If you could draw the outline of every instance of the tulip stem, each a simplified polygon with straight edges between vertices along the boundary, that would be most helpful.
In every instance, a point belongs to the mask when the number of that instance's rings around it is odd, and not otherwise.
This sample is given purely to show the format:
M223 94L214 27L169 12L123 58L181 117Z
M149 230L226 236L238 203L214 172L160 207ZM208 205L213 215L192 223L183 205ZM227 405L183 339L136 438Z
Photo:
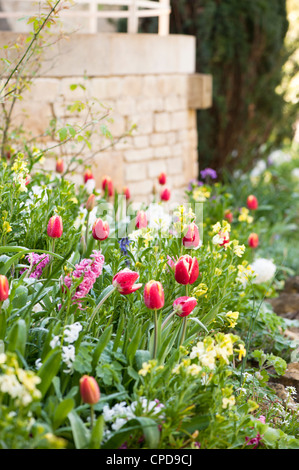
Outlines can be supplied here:
M186 330L187 326L187 317L184 317L183 320L183 328L180 342L180 346L182 345L185 339Z
M158 328L157 313L157 309L155 309L154 312L154 330L155 328L154 335L154 347L153 358L156 359L157 351L157 344Z
M90 329L92 323L94 319L100 308L106 300L115 290L115 288L111 290L101 299L101 300L94 310L90 319L89 325L87 331L87 333Z
M163 329L170 319L174 316L175 312L174 310L173 312L172 312L168 315L164 321L161 326L161 330L163 330Z
M90 423L90 427L91 431L93 429L94 421L94 409L93 405L90 405L91 418Z

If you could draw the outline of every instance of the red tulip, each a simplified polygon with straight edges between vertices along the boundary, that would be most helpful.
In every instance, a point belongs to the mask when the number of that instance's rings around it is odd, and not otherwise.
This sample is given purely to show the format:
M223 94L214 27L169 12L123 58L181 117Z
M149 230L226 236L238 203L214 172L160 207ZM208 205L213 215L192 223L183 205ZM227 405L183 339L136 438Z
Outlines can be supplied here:
M106 176L102 178L102 189L106 192L107 190L107 194L110 198L114 194L113 183L110 177Z
M194 248L198 247L200 240L199 232L198 228L196 224L192 222L188 227L187 233L185 235L182 240L183 245L187 248L195 247Z
M129 188L125 186L123 189L123 193L128 201L130 198L131 197Z
M253 195L249 195L247 199L247 205L248 209L252 210L256 210L258 207L258 202L257 198Z
M144 211L140 210L141 211L138 211L136 219L136 228L140 229L143 228L147 227L148 222L147 219L146 213Z
M233 214L230 210L226 210L224 214L224 218L230 223L232 223L233 219Z
M257 234L255 233L251 233L248 238L248 245L252 248L256 248L259 244L259 238Z
M93 210L95 206L95 196L96 195L92 194L88 197L86 204L86 210L89 212Z
M9 285L8 280L5 275L0 275L0 300L1 302L7 299L9 294Z
M93 179L94 179L94 176L90 169L86 169L86 171L84 173L83 179L84 177L84 182L85 184L88 180Z
M134 284L137 279L139 278L139 274L127 268L125 268L125 269L116 274L113 278L112 283L115 288L123 295L127 295L139 289L142 285L141 283L135 284Z
M98 384L94 378L95 377L87 376L89 375L85 375L81 377L80 382L80 394L83 401L83 402L88 404L93 405L99 402L101 394L100 395L100 390Z
M159 184L162 185L166 184L166 180L167 178L165 173L163 172L161 173L160 174L158 178Z
M197 304L197 300L193 297L184 296L177 298L173 303L173 307L176 314L181 317L185 317L187 316L193 311Z
M156 310L161 309L164 305L164 292L162 284L158 281L152 280L145 285L144 294L144 300L146 307L152 310Z
M31 176L28 174L25 179L25 186L27 186L31 181Z
M192 257L188 255L182 255L179 259L175 265L175 278L178 283L185 285L189 284L193 284L197 279L199 275L199 266L198 261L196 257Z
M93 238L97 240L102 241L106 240L108 237L110 232L110 228L108 222L104 221L100 218L98 218L94 223L92 229L92 234Z
M52 238L59 238L62 236L63 230L62 218L60 216L56 215L50 218L48 223L47 232L48 236Z
M169 189L165 188L161 193L160 195L160 199L163 201L168 201L170 199L171 195L171 193Z
M63 174L64 168L64 163L62 159L60 157L56 162L56 172L61 174L62 172Z

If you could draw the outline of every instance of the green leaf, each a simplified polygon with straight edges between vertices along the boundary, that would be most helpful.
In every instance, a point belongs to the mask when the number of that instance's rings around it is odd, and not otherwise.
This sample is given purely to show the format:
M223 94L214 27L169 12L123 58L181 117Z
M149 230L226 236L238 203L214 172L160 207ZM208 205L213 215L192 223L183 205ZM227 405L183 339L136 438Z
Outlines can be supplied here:
M38 387L42 394L42 397L44 397L51 384L53 379L56 375L59 370L61 363L61 353L59 349L55 349L50 351L46 357L44 362L38 372L38 376L41 378L41 382Z
M27 327L26 322L22 319L18 319L18 320L13 326L9 332L8 335L8 351L13 352L19 351L22 355L23 356L24 356L26 344L27 336Z
M157 423L153 419L146 417L136 417L136 418L129 420L121 429L114 433L112 437L102 446L102 448L109 449L117 449L129 438L133 431L141 430L145 438L146 445L151 449L155 449L158 448L160 437L160 432Z
M67 137L68 132L67 129L68 128L63 128L59 130L59 137L60 141L64 141Z
M84 449L88 448L88 445L90 441L90 432L86 427L81 419L75 411L73 409L68 415L68 416L71 426L73 436L76 449Z
M102 414L96 421L92 430L91 435L89 446L89 449L100 449L102 440L103 439L104 427L105 424L104 419Z
M66 398L60 403L59 404L55 410L53 421L53 430L57 429L64 421L67 417L68 415L73 409L75 405L75 401L71 398Z
M142 369L142 365L144 362L148 362L151 358L150 352L147 350L137 350L135 356L135 361L136 367L138 371Z
M141 329L142 328L138 327L137 328L134 335L126 349L126 356L128 360L128 362L132 365L134 357L140 342L141 334Z
M98 341L98 343L95 349L94 350L92 360L92 367L94 370L99 361L99 359L102 353L106 347L110 340L113 328L113 324L111 326L105 329L103 333L100 337Z
M122 315L119 321L118 327L117 329L116 336L114 340L113 349L113 351L117 351L117 349L119 345L121 336L123 332L124 322L124 316Z
M13 308L21 308L25 306L27 302L28 296L28 290L24 285L23 287L22 285L17 287L13 297L12 304Z

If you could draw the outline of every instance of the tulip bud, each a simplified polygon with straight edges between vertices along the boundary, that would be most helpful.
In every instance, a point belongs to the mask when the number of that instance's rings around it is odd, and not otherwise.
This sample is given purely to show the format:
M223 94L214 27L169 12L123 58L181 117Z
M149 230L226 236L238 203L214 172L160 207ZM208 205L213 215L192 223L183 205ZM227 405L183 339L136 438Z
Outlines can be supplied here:
M83 402L89 404L89 405L93 405L99 402L100 398L100 390L98 384L94 378L95 377L87 376L89 375L85 375L81 377L80 382L80 394Z
M88 197L86 204L86 210L89 212L93 210L95 206L95 196L96 195L92 194Z
M107 190L107 194L110 198L114 194L113 183L110 177L106 176L102 178L102 189L106 192Z
M188 227L187 233L185 235L182 240L184 247L189 248L196 248L199 246L200 240L199 232L198 228L196 224L192 222Z
M193 311L197 304L197 300L193 297L184 296L176 299L173 303L173 307L176 314L181 317L185 317L187 316Z
M230 210L226 210L224 214L224 218L230 223L232 223L233 219L233 214Z
M5 275L0 275L0 300L1 302L7 299L9 294L9 285L8 280Z
M247 199L247 205L248 209L252 210L256 210L258 207L258 202L257 198L253 195L249 195Z
M142 211L138 211L136 219L136 228L140 229L143 228L147 227L148 222L147 221L147 217L145 212L141 210Z
M97 240L102 241L108 238L110 232L110 228L108 222L98 218L94 223L92 229L92 234L93 238Z
M169 189L166 188L161 192L160 197L162 201L168 201L170 199L171 195L171 193Z
M139 274L127 268L125 268L125 269L116 274L113 278L112 283L115 288L123 295L127 295L137 290L142 287L142 283L136 284L134 284L137 279L139 278Z
M123 193L125 196L127 201L128 200L129 200L131 196L130 197L130 192L129 188L125 186L123 189Z
M84 182L85 184L88 180L93 179L94 179L94 176L90 169L86 169L84 173L83 179L84 177Z
M196 257L192 257L188 255L182 255L179 259L175 266L175 278L178 283L185 285L189 284L193 284L197 279L199 275L199 266L198 261Z
M248 245L252 248L256 248L259 244L259 238L257 234L255 233L251 233L248 238Z
M48 223L47 232L48 236L52 238L59 238L62 236L63 230L62 218L60 216L56 215L50 218Z
M62 159L60 157L56 162L56 172L61 174L62 172L63 174L64 168L64 163Z
M163 172L161 173L160 174L158 178L159 184L162 185L166 184L166 180L167 178L165 173Z
M144 294L144 300L146 307L152 310L156 310L161 309L164 305L164 292L162 284L158 281L152 280L145 285Z

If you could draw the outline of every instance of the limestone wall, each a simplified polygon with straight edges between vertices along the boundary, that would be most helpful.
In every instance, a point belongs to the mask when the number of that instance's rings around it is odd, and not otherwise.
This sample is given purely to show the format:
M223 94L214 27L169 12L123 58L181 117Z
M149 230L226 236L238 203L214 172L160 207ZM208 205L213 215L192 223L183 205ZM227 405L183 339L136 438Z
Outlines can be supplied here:
M168 175L168 187L172 190L173 198L178 197L191 179L198 175L197 149L196 108L210 106L211 96L211 77L195 75L195 38L188 36L176 36L160 37L156 35L98 34L94 35L74 35L70 40L61 43L48 53L47 60L40 75L35 80L31 90L26 93L23 101L18 104L16 119L23 120L25 128L35 134L42 134L53 114L64 123L73 124L85 120L84 112L71 113L66 107L77 99L94 98L103 104L103 108L97 103L98 110L105 112L105 106L111 108L109 117L114 121L106 123L115 140L127 132L134 123L137 127L130 135L122 139L111 148L102 151L110 142L97 130L92 138L92 149L83 149L82 158L86 158L98 151L93 160L93 170L99 187L103 175L109 175L114 181L116 187L120 192L125 184L129 186L133 199L141 201L148 200L158 176L164 170ZM64 148L66 160L79 149L69 144ZM75 181L82 183L83 165L73 176ZM50 169L55 167L55 152L52 160L48 158L46 164ZM10 33L1 33L0 44L5 44ZM83 84L73 90L73 84ZM23 109L28 117L24 119Z

